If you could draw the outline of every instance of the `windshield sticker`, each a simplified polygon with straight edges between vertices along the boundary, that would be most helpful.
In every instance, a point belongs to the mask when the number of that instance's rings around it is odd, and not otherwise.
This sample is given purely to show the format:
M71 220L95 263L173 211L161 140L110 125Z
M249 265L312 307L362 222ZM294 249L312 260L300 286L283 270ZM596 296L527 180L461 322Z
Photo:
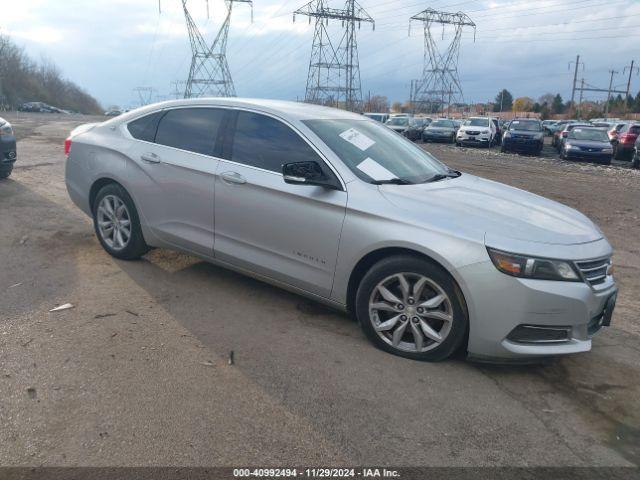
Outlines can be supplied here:
M354 128L351 128L338 135L342 138L352 144L358 148L363 151L367 150L370 147L376 142Z
M395 175L369 157L356 166L358 169L370 177L374 180L388 180L396 177Z
M580 132L583 130L579 129L574 129L574 132Z

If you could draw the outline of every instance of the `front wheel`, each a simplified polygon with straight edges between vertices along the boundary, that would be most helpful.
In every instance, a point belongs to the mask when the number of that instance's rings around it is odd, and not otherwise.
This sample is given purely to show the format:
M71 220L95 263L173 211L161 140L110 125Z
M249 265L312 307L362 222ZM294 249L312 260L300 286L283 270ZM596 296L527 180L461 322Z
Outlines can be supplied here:
M357 317L367 337L379 348L390 353L415 360L432 361L442 360L453 354L463 344L468 326L468 319L461 292L449 274L438 266L423 258L407 255L385 258L372 267L360 283L356 296L355 308Z
M95 232L103 248L111 255L120 259L131 260L139 258L150 250L144 240L137 211L133 202L127 191L118 184L113 183L102 187L95 198L93 212Z
M0 179L4 179L8 178L11 174L13 169L12 166L6 169L0 170Z

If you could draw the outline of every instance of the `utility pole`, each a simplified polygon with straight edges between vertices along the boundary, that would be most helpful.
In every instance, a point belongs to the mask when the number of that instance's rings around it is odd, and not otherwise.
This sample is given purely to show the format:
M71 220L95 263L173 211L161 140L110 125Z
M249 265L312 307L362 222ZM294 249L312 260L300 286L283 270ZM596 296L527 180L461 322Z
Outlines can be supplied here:
M572 87L572 92L570 104L570 116L572 116L574 109L574 105L576 86L578 70L580 63L580 55L577 55L575 63L575 66ZM571 65L574 62L569 62L569 69ZM582 63L583 69L584 72L584 63Z
M424 35L424 49L422 78L415 81L410 100L418 112L435 112L444 111L444 105L452 100L457 103L464 103L464 97L458 73L458 64L461 36L464 27L473 27L475 40L476 24L463 12L453 13L442 12L429 8L409 18L409 35L412 20L422 22ZM442 53L437 45L431 30L433 25L445 27L450 24L454 29L454 38Z
M634 60L632 60L630 66L631 67L624 67L623 74L623 76L627 69L629 69L629 73L626 91L627 92L624 100L625 102L625 113L628 109L628 99L630 95L631 80L632 74L635 68L636 73L637 75L639 70L638 67L634 67Z
M610 76L610 81L608 90L607 101L606 101L604 114L606 119L608 117L609 107L609 103L610 101L613 82L613 78L614 74L618 73L618 72L612 69L613 70L609 70Z
M500 113L502 113L503 109L503 103L504 89L501 90L500 105Z
M582 78L581 81L581 86L579 95L578 114L578 118L581 118L582 114L582 104L583 98L584 82L584 78Z
M156 90L152 87L144 86L138 86L132 90L137 93L140 104L140 106L148 105L148 104L152 103L153 95Z
M371 23L375 30L375 23L372 17L354 0L347 0L342 10L328 7L328 0L313 0L293 13L293 22L297 15L309 16L309 22L315 17L315 27L305 95L305 102L309 103L340 106L340 102L344 102L344 108L351 111L356 111L362 109L362 95L356 35L356 22L359 27L362 22ZM327 29L329 19L341 21L344 28L342 38L331 38Z

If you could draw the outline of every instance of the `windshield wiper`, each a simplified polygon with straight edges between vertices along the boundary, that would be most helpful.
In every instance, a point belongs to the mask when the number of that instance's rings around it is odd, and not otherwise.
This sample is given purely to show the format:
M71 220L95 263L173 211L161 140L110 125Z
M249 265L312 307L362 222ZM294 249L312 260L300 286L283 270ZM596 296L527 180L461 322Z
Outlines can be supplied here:
M436 182L437 181L443 180L447 178L456 178L460 176L461 176L461 172L454 170L450 170L448 173L444 174L438 174L434 175L426 180L425 181L424 183Z
M371 183L375 185L389 184L404 185L410 185L414 183L408 180L400 178L390 178L392 179L378 180L372 180Z

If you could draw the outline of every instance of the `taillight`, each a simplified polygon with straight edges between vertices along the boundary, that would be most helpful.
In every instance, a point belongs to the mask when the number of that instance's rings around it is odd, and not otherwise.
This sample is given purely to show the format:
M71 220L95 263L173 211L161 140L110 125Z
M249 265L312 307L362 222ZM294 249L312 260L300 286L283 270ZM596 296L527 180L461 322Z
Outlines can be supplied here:
M65 156L68 156L70 151L72 140L71 142L71 137L69 137L65 139L64 144L64 150Z
M564 131L566 132L562 132L561 134L563 138L566 138L568 134L568 132Z
M622 143L634 143L637 137L637 135L629 134L624 134L619 137L619 141Z

